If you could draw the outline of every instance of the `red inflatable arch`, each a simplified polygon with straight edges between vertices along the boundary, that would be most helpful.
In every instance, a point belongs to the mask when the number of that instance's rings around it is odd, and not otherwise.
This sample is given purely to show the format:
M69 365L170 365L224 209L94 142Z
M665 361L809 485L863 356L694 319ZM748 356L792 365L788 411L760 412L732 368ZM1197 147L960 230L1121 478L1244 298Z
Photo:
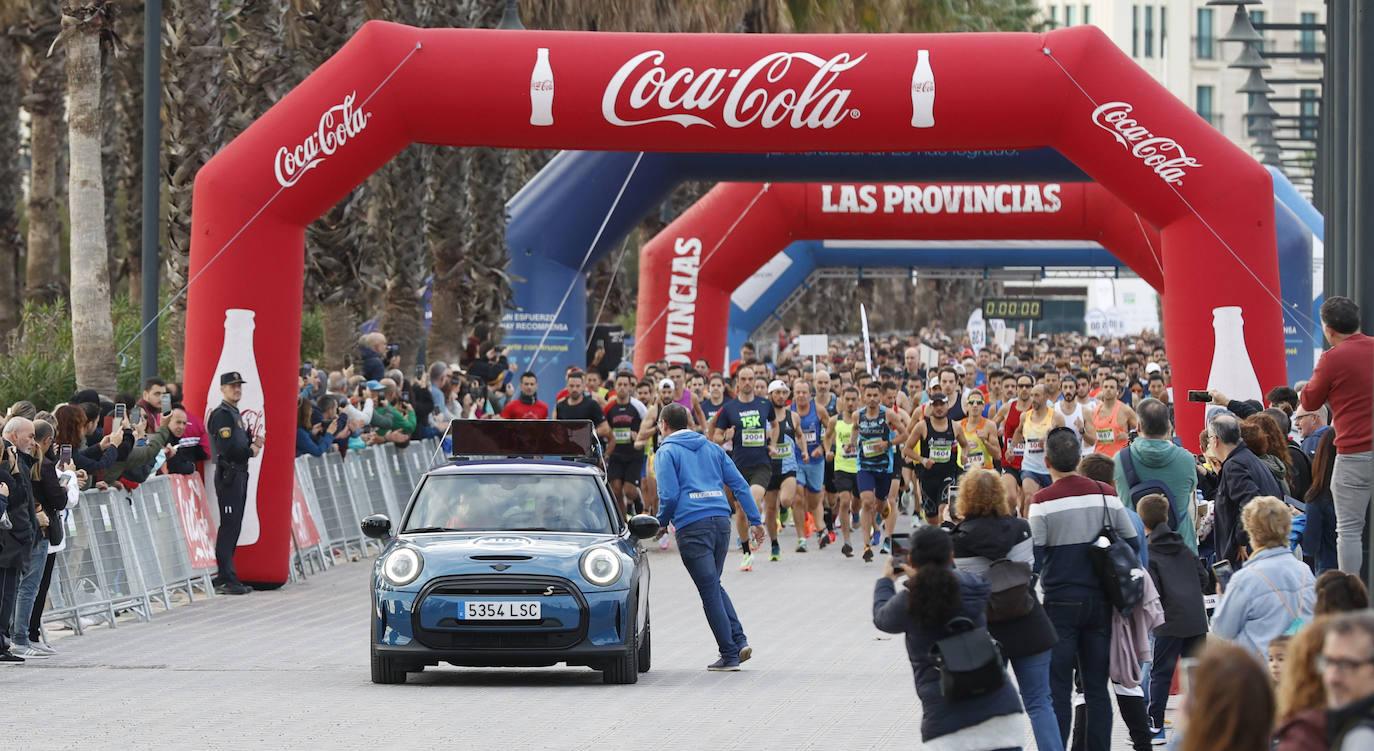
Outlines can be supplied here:
M661 357L688 364L701 357L718 366L726 344L731 293L751 275L795 240L931 240L1091 240L1099 243L1159 291L1164 289L1159 233L1102 186L1091 183L914 184L798 183L721 183L646 244L641 251L635 357L636 371ZM1028 255L1025 265L1036 265L1035 257Z
M902 151L1054 147L1161 230L1164 278L1169 290L1166 331L1172 342L1198 341L1171 354L1177 380L1190 386L1204 382L1211 355L1205 343L1214 305L1239 304L1245 309L1247 343L1264 386L1283 382L1281 313L1267 289L1277 289L1272 188L1267 171L1144 73L1095 27L1081 26L1039 34L860 35L679 35L432 29L373 22L211 160L196 179L187 324L186 381L188 405L209 404L219 369L256 370L267 437L263 459L252 471L250 505L236 565L245 581L283 582L287 576L304 228L412 141L459 146L698 152Z

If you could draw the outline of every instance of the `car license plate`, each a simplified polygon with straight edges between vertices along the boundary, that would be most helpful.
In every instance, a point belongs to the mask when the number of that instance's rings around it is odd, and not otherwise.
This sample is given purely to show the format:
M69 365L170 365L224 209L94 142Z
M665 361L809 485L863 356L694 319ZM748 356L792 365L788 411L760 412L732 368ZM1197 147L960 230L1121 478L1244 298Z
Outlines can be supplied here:
M462 620L542 620L541 603L537 601L459 601L458 618Z

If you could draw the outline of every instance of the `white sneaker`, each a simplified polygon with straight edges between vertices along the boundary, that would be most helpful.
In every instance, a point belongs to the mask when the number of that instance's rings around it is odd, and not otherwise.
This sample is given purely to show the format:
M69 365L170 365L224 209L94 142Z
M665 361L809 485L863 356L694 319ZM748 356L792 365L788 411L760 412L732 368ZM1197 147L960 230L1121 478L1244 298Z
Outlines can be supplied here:
M45 653L49 655L56 655L57 651L45 643L39 642L30 642L30 647L37 650Z
M13 654L26 660L31 659L45 659L53 655L51 655L35 648L31 645L14 645L11 651Z

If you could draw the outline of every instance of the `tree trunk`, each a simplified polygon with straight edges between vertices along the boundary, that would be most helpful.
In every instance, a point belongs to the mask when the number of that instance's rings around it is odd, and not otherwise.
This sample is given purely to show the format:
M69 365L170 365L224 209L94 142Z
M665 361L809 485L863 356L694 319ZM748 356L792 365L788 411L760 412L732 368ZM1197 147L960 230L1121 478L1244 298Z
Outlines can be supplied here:
M328 370L339 370L352 362L355 374L361 374L360 363L354 361L356 357L359 324L357 300L341 289L321 300L324 350L321 362L315 364L317 368Z
M19 235L17 210L20 199L20 168L19 106L21 83L17 64L0 65L0 355L8 351L11 333L17 330L19 322L19 281L18 270L21 244ZM0 28L0 60L19 61L20 49L15 38L4 33L6 29Z
M104 395L113 396L116 390L116 374L110 301L108 252L105 234L105 211L101 156L101 35L105 26L101 15L92 16L86 23L64 13L62 25L66 39L66 59L69 103L68 136L70 155L68 202L71 231L71 283L73 344L77 389L91 388Z
M62 253L58 169L61 148L64 107L61 88L62 60L60 56L46 59L40 45L33 45L26 49L24 71L28 93L23 102L30 115L30 188L27 206L28 228L24 294L25 301L52 302L58 300L63 288L60 278L60 262Z
M428 248L424 234L425 210L423 183L414 178L425 174L430 154L422 145L412 145L396 157L379 172L377 201L380 205L381 233L386 275L384 309L382 328L391 344L398 346L403 370L410 377L418 365L424 365L419 359L420 346L424 341L424 321L422 299L424 280L428 270Z
M142 161L143 97L142 67L143 55L143 16L145 3L141 0L121 4L121 15L133 20L125 25L118 56L110 62L114 94L113 122L115 126L112 141L106 146L113 151L113 187L107 185L107 194L117 195L120 201L108 203L113 217L111 237L118 240L112 251L116 267L114 277L124 282L131 300L141 300L142 253Z
M462 316L465 306L463 275L462 226L467 215L465 193L462 188L466 163L459 149L425 146L433 153L430 167L425 176L425 192L428 209L426 232L432 265L431 317L426 346L427 359L431 361L460 362L464 351L466 334Z

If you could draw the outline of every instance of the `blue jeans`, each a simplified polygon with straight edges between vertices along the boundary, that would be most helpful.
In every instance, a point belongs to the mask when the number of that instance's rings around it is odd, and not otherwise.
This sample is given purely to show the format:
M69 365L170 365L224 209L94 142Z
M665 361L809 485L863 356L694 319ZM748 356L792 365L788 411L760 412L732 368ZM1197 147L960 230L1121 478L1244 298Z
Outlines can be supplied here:
M1052 649L1037 654L1011 660L1012 666L1023 703L1039 751L1063 751L1064 744L1051 697L1049 677Z
M10 633L14 644L20 647L29 644L29 624L37 593L44 571L49 544L46 538L41 538L38 544L35 548L19 583L17 599Z
M1044 607L1060 639L1053 647L1050 669L1050 688L1061 737L1067 742L1073 715L1071 703L1072 698L1074 670L1078 669L1086 702L1086 751L1106 751L1110 748L1113 709L1107 686L1108 681L1111 635L1111 606L1101 594L1075 598L1047 595Z
M1205 635L1190 637L1179 637L1155 634L1153 646L1153 658L1150 676L1150 689L1146 692L1149 700L1148 711L1151 727L1155 729L1162 728L1166 709L1177 661L1182 657L1193 656L1205 643Z
M734 660L747 642L735 610L720 582L729 545L730 521L726 516L704 518L676 530L676 538L680 555L688 572L699 592L707 621L717 642L721 657Z

